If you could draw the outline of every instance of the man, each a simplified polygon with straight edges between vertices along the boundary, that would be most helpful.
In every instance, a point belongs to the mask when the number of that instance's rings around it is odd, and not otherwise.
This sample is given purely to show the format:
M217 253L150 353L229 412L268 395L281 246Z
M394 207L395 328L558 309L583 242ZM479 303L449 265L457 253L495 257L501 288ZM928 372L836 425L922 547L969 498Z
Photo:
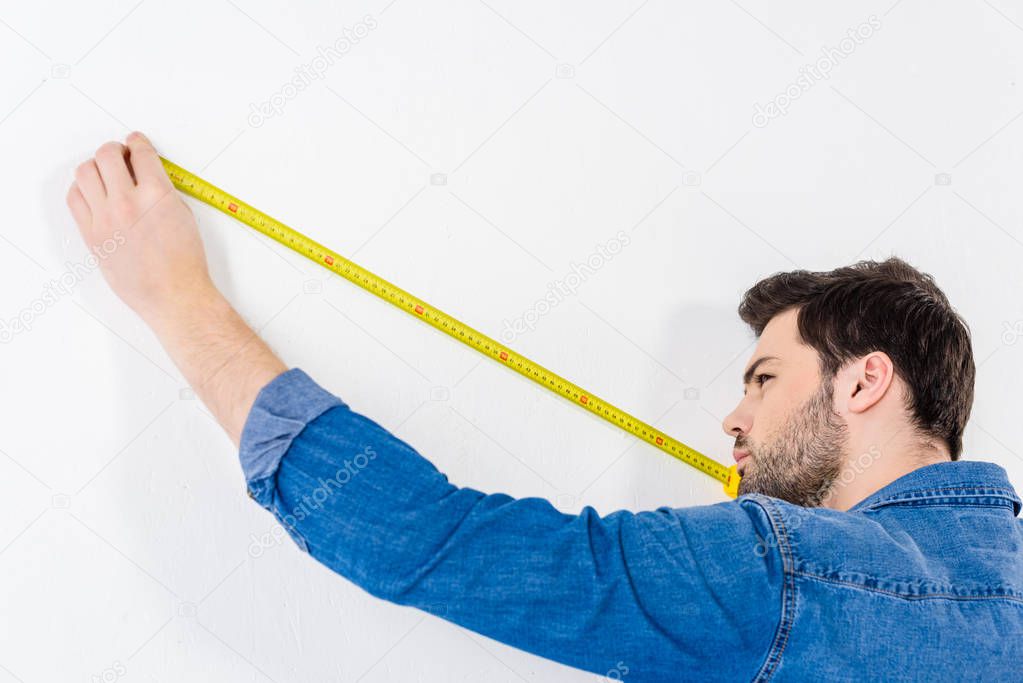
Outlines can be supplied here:
M547 501L456 487L414 449L294 368L288 369L240 318L212 284L192 213L173 189L149 140L135 132L124 145L109 142L77 169L67 200L87 245L124 236L123 243L101 263L104 275L115 292L150 325L180 370L237 445L250 496L274 514L302 550L376 597L422 609L513 646L611 678L633 681L722 680L1018 680L1023 659L1023 521L1017 518L1021 503L1001 466L960 459L963 431L972 407L975 371L969 330L931 278L896 258L819 273L797 271L766 278L747 292L739 312L759 338L739 405L724 421L743 477L738 499L713 505L599 515L589 505L577 515L561 513Z

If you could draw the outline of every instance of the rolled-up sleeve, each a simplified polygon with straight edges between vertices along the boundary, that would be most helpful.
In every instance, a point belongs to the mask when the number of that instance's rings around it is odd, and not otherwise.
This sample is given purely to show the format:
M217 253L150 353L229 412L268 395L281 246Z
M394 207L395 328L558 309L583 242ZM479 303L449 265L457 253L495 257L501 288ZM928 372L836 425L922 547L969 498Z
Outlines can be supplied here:
M240 458L250 496L274 515L303 551L376 597L420 609L507 644L587 671L631 681L688 680L751 680L769 649L781 616L783 561L777 547L761 542L774 533L768 516L756 503L735 501L710 505L639 512L619 510L602 517L589 505L578 514L566 514L541 497L517 498L454 485L412 447L314 382L304 371L294 367L271 381L258 394L241 435Z

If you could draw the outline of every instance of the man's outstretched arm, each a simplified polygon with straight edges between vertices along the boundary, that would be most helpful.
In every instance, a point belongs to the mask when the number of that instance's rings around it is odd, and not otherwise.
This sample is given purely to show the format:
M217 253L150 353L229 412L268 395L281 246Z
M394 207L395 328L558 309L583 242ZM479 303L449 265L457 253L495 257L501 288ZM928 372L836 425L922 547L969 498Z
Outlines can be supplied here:
M260 388L287 369L222 296L211 281L194 216L169 179L153 146L143 134L131 133L124 144L109 142L99 148L94 157L78 166L66 200L86 245L91 249L107 244L116 245L100 262L101 271L114 292L150 326L187 381L237 445L246 416Z
M625 680L750 680L767 656L781 617L782 558L775 545L762 542L774 534L762 508L749 502L632 513L621 510L602 517L589 505L576 515L561 513L547 501L456 487L415 449L317 384L299 368L287 369L238 316L211 284L193 218L168 181L150 144L133 135L125 148L107 144L79 170L67 200L89 246L122 232L124 243L104 261L103 272L111 286L151 327L198 393L237 444L250 496L275 515L300 548L320 562L377 597L416 607L508 644L583 669Z

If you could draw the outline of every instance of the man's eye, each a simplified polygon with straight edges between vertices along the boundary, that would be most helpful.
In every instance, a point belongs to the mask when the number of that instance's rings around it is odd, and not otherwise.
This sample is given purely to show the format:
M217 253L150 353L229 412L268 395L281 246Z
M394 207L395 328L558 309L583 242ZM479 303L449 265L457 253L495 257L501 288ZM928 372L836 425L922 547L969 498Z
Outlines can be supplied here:
M773 375L763 374L757 374L754 379L758 385L762 385L768 379L773 378Z

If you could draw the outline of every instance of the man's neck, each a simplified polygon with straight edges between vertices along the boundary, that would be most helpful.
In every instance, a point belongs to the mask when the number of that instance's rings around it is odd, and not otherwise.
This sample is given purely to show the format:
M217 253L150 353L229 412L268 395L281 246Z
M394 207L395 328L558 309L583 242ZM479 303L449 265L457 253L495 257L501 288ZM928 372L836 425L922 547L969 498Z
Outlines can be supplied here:
M872 445L851 450L842 471L822 501L822 507L839 510L848 510L862 500L901 477L927 465L951 460L946 445L923 444L919 441L897 439L902 429L892 437L887 439L883 447Z

